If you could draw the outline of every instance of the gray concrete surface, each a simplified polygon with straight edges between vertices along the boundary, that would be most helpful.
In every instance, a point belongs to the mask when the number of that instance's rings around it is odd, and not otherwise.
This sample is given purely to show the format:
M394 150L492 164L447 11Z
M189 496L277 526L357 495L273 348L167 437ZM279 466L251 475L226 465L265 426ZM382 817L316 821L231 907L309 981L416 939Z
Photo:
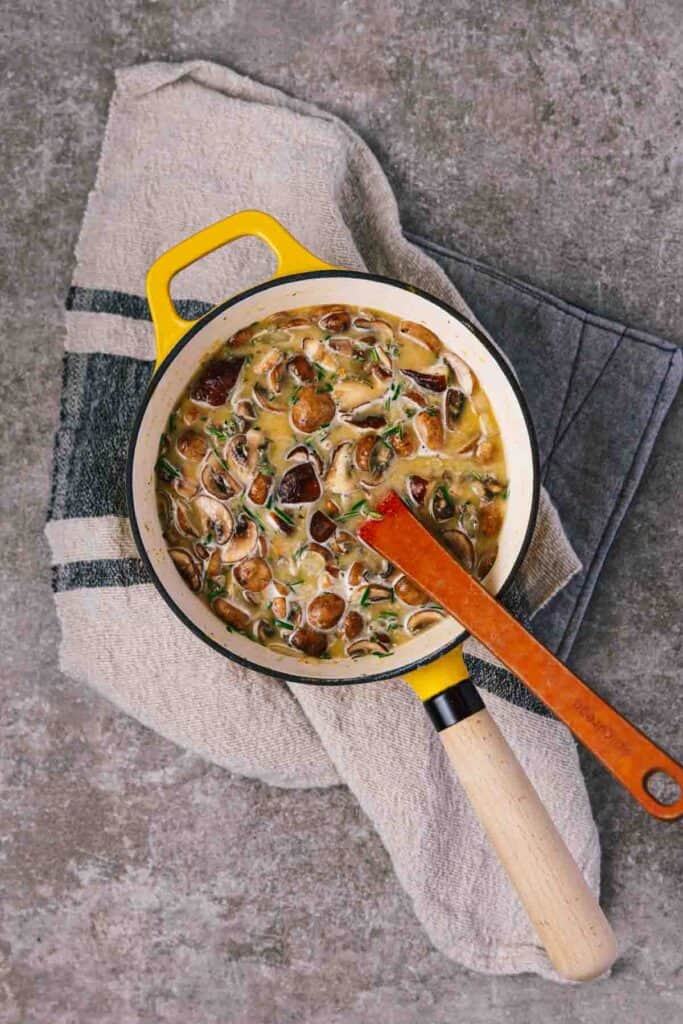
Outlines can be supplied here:
M345 791L282 792L222 772L171 746L59 674L46 545L42 536L58 397L62 310L80 218L94 174L115 67L147 59L212 58L318 102L347 118L377 152L396 187L406 228L459 247L593 309L681 341L683 20L679 0L546 0L420 0L247 2L26 0L5 8L0 22L4 75L0 82L2 247L2 614L0 1021L4 1024L205 1024L485 1022L670 1022L683 1016L681 830L648 820L588 756L585 770L604 845L605 902L624 952L611 978L586 987L561 987L527 976L500 980L471 974L434 952L417 925L373 830ZM683 418L680 404L662 432L651 467L614 548L572 660L578 670L680 758L683 700L680 684L680 492Z

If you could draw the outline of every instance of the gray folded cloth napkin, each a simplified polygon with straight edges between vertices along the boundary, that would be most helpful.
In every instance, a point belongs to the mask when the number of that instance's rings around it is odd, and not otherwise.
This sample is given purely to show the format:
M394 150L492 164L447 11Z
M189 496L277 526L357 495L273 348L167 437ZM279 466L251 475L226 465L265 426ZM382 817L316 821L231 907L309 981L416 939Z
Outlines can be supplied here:
M133 416L151 374L154 344L143 287L146 269L167 247L240 208L265 208L323 260L348 269L367 269L421 286L481 323L511 359L531 402L540 438L545 478L572 541L545 492L534 539L509 600L518 616L533 617L533 630L566 656L615 531L636 486L659 426L680 379L680 360L671 346L590 316L448 250L402 236L394 197L375 158L343 121L216 64L145 64L118 73L97 178L84 219L68 307L61 420L55 443L53 494L46 531L51 546L55 597L62 630L60 661L64 672L97 688L122 709L176 742L231 770L283 787L348 785L372 820L424 927L439 950L470 968L497 973L529 971L556 977L473 814L418 701L400 680L340 688L288 685L243 669L206 647L173 616L145 575L128 531L123 480L127 441ZM486 701L594 890L599 884L599 844L572 737L481 645L468 641L469 665ZM270 275L269 255L254 240L242 240L183 271L178 309L188 317ZM629 409L622 421L613 410Z

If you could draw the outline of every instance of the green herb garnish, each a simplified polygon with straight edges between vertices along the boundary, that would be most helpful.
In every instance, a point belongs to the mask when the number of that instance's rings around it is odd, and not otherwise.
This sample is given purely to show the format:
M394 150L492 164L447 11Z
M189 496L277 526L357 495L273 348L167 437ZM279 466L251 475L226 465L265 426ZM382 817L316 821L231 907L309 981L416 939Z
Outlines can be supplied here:
M158 459L155 469L166 479L176 479L181 477L181 472L171 463L166 458L162 457Z
M294 630L294 625L282 619L274 618L274 623L282 629L289 630Z
M361 510L367 505L367 499L362 499L357 502L347 511L338 515L336 518L336 522L344 522L360 514Z
M240 505L241 512L243 512L263 530L265 530L265 526L263 522L259 516L252 510L247 507L243 500Z
M370 604L369 595L370 588L366 587L361 595L360 604L362 607L366 607Z
M283 522L288 525L293 526L295 525L295 520L287 513L283 510L277 506L273 506L272 510L275 515Z

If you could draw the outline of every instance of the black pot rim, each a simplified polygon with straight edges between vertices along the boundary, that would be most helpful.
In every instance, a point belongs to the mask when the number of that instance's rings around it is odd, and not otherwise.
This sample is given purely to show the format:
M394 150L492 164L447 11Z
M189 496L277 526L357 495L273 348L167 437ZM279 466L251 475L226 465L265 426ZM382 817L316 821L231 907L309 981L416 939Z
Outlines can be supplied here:
M288 275L264 282L246 290L212 308L195 323L173 347L153 374L134 421L129 448L126 471L126 494L131 528L138 552L158 592L177 617L200 639L222 655L246 668L290 682L326 686L347 685L377 681L396 677L396 671L382 671L362 676L345 676L337 678L314 679L291 672L267 669L227 649L206 635L178 606L157 575L145 548L135 512L132 481L134 456L144 414L165 372L192 338L210 322L226 310L247 298L281 284L319 278L344 278L368 280L390 285L415 294L435 305L467 327L487 350L503 372L514 393L522 412L530 443L532 458L532 504L525 535L514 564L496 594L499 599L505 595L527 553L537 518L540 489L540 465L538 443L525 396L508 362L488 337L473 323L450 306L422 289L388 277L356 271L324 270ZM470 634L464 631L436 651L403 665L399 671L401 675L414 671L436 660L463 642Z

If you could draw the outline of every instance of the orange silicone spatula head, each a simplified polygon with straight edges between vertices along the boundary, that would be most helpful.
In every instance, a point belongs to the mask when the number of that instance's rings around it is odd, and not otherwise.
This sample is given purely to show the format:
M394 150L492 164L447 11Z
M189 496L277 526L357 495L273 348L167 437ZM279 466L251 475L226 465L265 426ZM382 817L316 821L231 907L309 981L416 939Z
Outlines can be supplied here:
M546 704L599 759L652 816L665 820L673 820L683 816L683 768L597 695L538 641L448 553L418 520L395 492L390 491L377 506L382 518L367 520L358 531L362 539L414 580L490 650ZM674 802L663 804L648 791L647 782L656 773L662 773L677 783L678 795Z

